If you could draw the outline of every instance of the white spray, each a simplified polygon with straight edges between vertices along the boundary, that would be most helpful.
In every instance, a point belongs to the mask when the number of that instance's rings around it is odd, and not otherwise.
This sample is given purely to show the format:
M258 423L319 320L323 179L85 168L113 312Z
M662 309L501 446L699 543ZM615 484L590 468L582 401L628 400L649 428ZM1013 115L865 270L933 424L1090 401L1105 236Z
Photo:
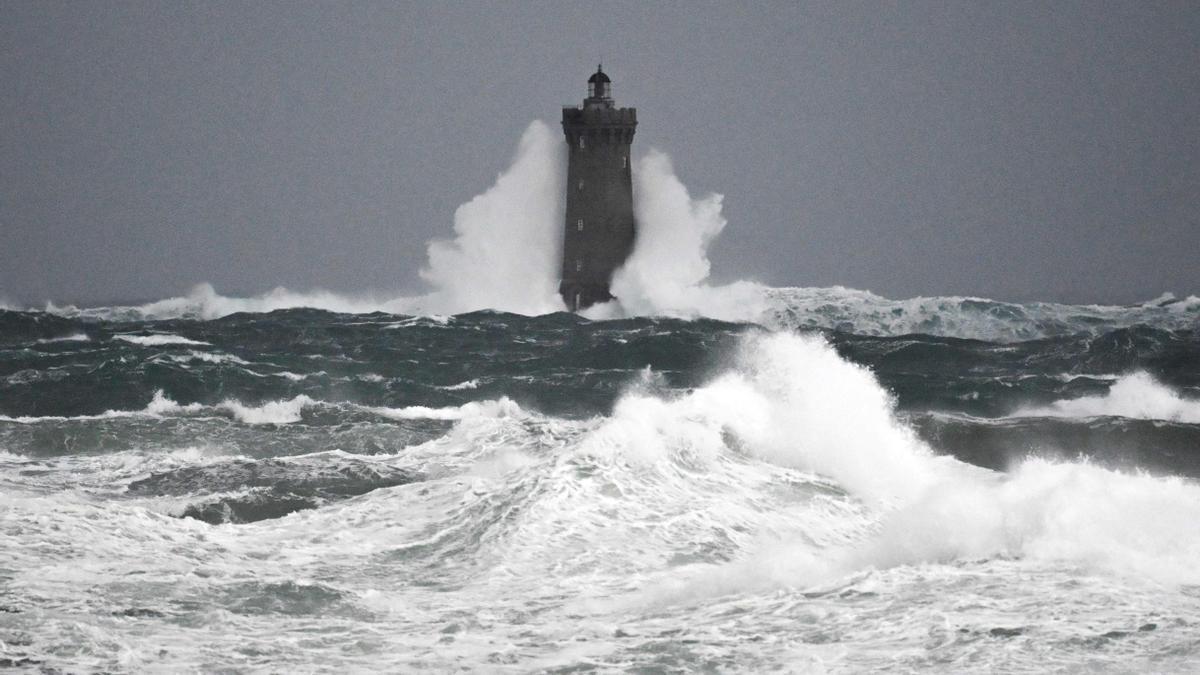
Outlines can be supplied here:
M430 294L413 302L413 310L449 314L488 308L532 315L565 310L557 291L562 234L564 141L545 124L535 120L523 134L513 165L485 192L459 207L454 216L454 240L431 242L428 247L428 266L421 270L421 277L436 289Z
M616 273L612 286L622 315L665 315L689 318L699 316L727 320L755 321L762 316L765 309L763 287L752 282L740 281L722 286L714 286L707 283L711 268L707 249L728 224L722 213L723 196L715 193L694 199L674 172L670 158L663 152L653 149L636 163L634 199L638 229L635 248L626 264Z
M1118 416L1126 418L1171 421L1192 424L1200 424L1200 400L1183 397L1179 393L1157 381L1145 371L1138 371L1119 378L1104 395L1084 397L1057 401L1046 407L1034 407L1021 409L1013 416L1038 416L1080 418L1103 416Z
M564 154L562 139L540 120L526 129L514 162L492 188L460 207L455 215L455 240L429 244L429 263L421 276L437 289L412 305L422 312L452 313L487 308L530 314L540 314L565 309L557 293L562 239ZM765 297L760 286L745 281L716 287L706 283L711 270L707 249L726 225L719 193L695 199L675 174L668 155L653 149L635 165L634 205L638 228L634 250L626 264L616 273L612 286L617 301L587 313L596 318L637 315L701 316L729 320L754 320L763 315Z
M770 463L828 476L867 508L873 522L866 528L850 519L845 524L857 541L816 547L806 534L765 541L751 554L675 590L687 594L777 584L807 586L822 584L865 569L1003 557L1015 557L1150 578L1163 583L1196 584L1200 579L1194 561L1200 557L1200 486L1184 479L1115 472L1085 463L1058 463L1030 458L1009 474L995 473L935 454L896 416L891 398L867 369L844 360L819 337L774 333L747 337L730 371L704 386L672 398L632 391L616 404L612 415L581 441L578 451L590 457L638 466L703 463L707 475L724 473L721 457L750 455Z
M48 305L47 311L71 315L160 319L188 316L211 319L237 312L262 312L306 306L335 312L362 313L377 311L413 314L454 314L489 308L534 316L566 309L557 293L563 233L565 150L561 136L545 123L534 120L522 135L513 162L489 189L459 207L454 215L453 239L431 241L420 276L433 290L418 297L349 296L325 291L296 292L281 287L250 299L221 296L208 284L197 285L188 296L166 299L139 307L86 310ZM674 173L668 156L653 150L635 166L635 208L639 234L630 260L617 274L612 287L621 302L594 309L593 317L640 315L704 316L732 320L755 320L762 314L762 288L746 281L716 288L705 283L711 271L706 249L725 227L720 194L693 199Z

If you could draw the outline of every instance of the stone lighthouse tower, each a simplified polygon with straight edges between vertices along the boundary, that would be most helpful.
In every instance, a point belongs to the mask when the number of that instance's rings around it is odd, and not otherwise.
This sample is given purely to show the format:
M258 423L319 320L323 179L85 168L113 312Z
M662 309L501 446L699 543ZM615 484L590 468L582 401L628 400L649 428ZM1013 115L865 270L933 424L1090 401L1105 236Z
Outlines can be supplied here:
M569 149L564 245L560 293L569 309L576 311L594 304L611 300L610 283L613 273L624 263L632 248L635 235L635 223L633 211L630 151L636 125L636 108L617 108L613 99L610 78L599 68L588 80L588 95L581 106L564 107L562 123Z

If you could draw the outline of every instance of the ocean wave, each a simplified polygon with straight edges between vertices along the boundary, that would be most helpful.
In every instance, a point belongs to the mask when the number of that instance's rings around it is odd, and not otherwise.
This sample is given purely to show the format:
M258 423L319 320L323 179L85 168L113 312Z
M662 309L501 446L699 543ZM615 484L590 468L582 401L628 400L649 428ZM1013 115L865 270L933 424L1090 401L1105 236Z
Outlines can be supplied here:
M738 368L676 400L653 394L629 394L618 401L611 417L580 444L580 451L596 456L620 452L626 461L656 460L682 453L710 459L724 451L731 437L743 450L771 462L825 475L873 502L888 503L919 492L934 479L932 452L893 416L894 401L867 369L842 359L821 338L779 334L748 336L737 353Z
M44 338L36 340L36 344L47 344L69 342L88 342L92 339L86 334L81 332L77 332L68 335L52 338Z
M245 523L277 518L383 488L406 484L421 479L418 474L380 461L333 452L278 459L258 459L232 458L199 466L185 466L157 472L130 482L127 488L129 494L139 496L170 496L186 498L188 503L176 514L214 524ZM196 495L207 495L204 499L196 500Z
M505 396L500 399L470 402L462 405L436 408L423 406L411 406L399 408L377 407L368 407L364 409L380 416L397 420L408 420L423 419L456 421L471 418L520 417L525 414L519 405Z
M1012 414L1013 417L1042 416L1053 417L1086 418L1102 416L1115 416L1136 419L1159 420L1192 424L1200 424L1200 400L1186 398L1156 380L1148 373L1140 371L1119 377L1104 396L1091 396L1056 401L1047 406L1023 408Z
M193 416L221 411L229 413L236 419L246 424L289 424L300 420L300 413L304 407L318 404L314 400L302 395L289 400L273 401L256 406L249 406L235 400L229 399L212 406L199 403L180 404L167 396L163 390L157 390L148 404L141 410L110 410L94 415L60 416L21 416L13 417L0 415L0 422L32 424L73 421L89 421L139 417L152 418L162 418L178 416Z
M14 465L13 475L18 476L22 487L38 490L52 489L85 491L95 494L114 495L124 491L123 484L151 473L168 471L185 467L199 467L235 459L229 455L228 448L206 443L190 444L184 442L177 445L168 443L99 454L69 454L52 456L6 455L0 451L0 462L12 461Z
M220 353L200 352L192 350L185 355L173 354L166 354L164 358L177 363L186 363L194 361L198 361L211 364L230 364L244 366L251 365L251 363L232 354Z
M23 424L34 424L73 421L89 421L138 417L162 417L176 415L193 415L206 410L204 405L197 403L182 405L167 397L162 390L157 390L146 407L140 410L110 410L93 415L59 416L8 416L0 415L0 422L5 422Z
M279 287L259 295L245 297L221 296L209 282L195 285L187 295L172 297L140 305L123 305L99 307L84 307L47 303L44 310L47 314L88 320L135 321L185 319L213 320L237 313L265 313L286 309L309 308L338 313L363 314L378 312L403 313L407 305L402 299L378 299L368 296L360 297L321 290L301 292Z
M1162 298L1136 305L1075 305L1046 302L1012 303L983 298L951 296L892 300L867 291L840 287L816 288L773 288L747 286L714 288L709 295L726 293L738 310L717 312L717 317L759 323L770 328L835 330L862 335L887 336L914 334L1009 342L1080 333L1094 335L1139 325L1168 330L1195 329L1200 323L1200 298L1193 296L1180 300ZM210 284L199 285L187 296L142 305L86 308L47 306L47 313L90 320L161 320L185 318L211 320L241 312L262 313L285 309L309 308L339 313L360 314L379 312L403 315L420 311L411 298L358 298L324 291L300 292L279 288L263 295L241 298L219 295ZM704 311L668 310L669 298L630 305L630 313L688 317L710 316ZM451 319L440 313L385 323L384 328L401 328L448 324ZM610 307L598 307L587 314L597 320L621 318L625 314ZM172 344L154 336L118 336L138 344ZM688 295L681 291L672 297Z
M819 339L778 334L749 338L733 371L679 398L633 393L619 402L612 416L580 442L578 452L607 462L615 458L633 466L666 463L722 468L728 456L744 455L826 476L876 512L876 526L860 533L860 539L841 545L814 548L808 535L793 543L784 538L716 575L753 585L768 577L789 585L811 585L870 568L1010 556L1073 564L1120 573L1138 574L1173 583L1200 583L1193 561L1200 553L1200 539L1192 525L1200 516L1200 487L1185 480L1115 472L1084 463L1028 459L1008 474L995 473L936 455L897 419L889 395L866 370L845 361Z
M190 339L182 336L171 334L156 333L147 335L118 334L113 336L113 340L118 340L144 346L184 345L195 346L208 346L209 343Z
M997 558L1018 558L1146 577L1168 583L1200 583L1194 564L1200 545L1193 526L1200 517L1200 487L1181 479L1117 472L1086 463L1032 459L1015 464L1005 475L939 456L897 415L894 399L869 370L844 359L820 336L756 332L744 335L724 372L695 387L677 390L643 370L606 416L578 420L547 417L505 398L448 406L385 407L323 402L303 395L256 404L227 400L214 404L180 404L159 391L144 409L70 419L222 415L248 426L284 426L303 421L305 409L335 407L390 420L424 419L455 422L454 428L439 439L404 449L406 461L461 468L467 472L442 487L496 515L495 528L537 534L539 558L556 545L577 550L582 535L627 543L647 523L682 518L688 533L720 531L719 558L687 582L724 590L771 583L808 587L872 569ZM1123 387L1142 399L1141 388L1158 385L1137 373L1114 383L1112 401L1122 400ZM521 546L520 539L489 533L494 546ZM463 505L445 517L477 518L481 514ZM263 506L253 501L214 505L220 510ZM68 418L3 418L7 421L48 421ZM483 525L474 520L467 529L476 533ZM748 539L739 529L759 533Z
M907 415L908 419L920 436L939 451L971 464L1000 471L1011 471L1032 457L1055 462L1083 462L1120 471L1200 479L1200 454L1194 450L1200 446L1200 425L1110 416L1090 417L1086 418L1047 416L989 418L945 412L929 412Z
M93 415L57 416L0 416L0 422L31 424L78 421L91 421L128 418L162 418L224 413L245 425L286 425L302 421L304 409L322 407L343 408L392 420L431 420L450 421L486 417L520 417L527 414L518 404L506 397L495 400L472 401L458 406L438 407L416 406L399 407L367 406L350 403L333 403L317 400L302 394L289 399L272 400L254 405L230 398L211 405L199 403L180 404L166 395L163 390L157 390L148 404L140 410L110 410Z
M301 421L303 409L318 403L304 394L288 400L271 401L257 406L247 406L235 400L226 400L216 407L232 413L235 419L245 424L255 425L270 424L289 424Z
M1002 342L1012 342L1079 333L1095 335L1121 328L1141 325L1170 330L1196 328L1200 323L1200 297L1194 296L1179 301L1168 293L1153 301L1137 305L1075 305L1046 302L1012 303L983 298L950 296L892 300L864 290L833 287L829 288L767 288L768 306L760 322L777 327L831 329L863 335L894 336L908 334L921 334Z
M327 376L327 372L322 370L311 373L299 374L288 371L281 371L272 374L278 377L281 377L294 382L299 382L311 378L317 378Z
M689 387L673 387L662 373L640 370L609 414L575 418L552 416L503 398L458 406L371 407L293 398L250 407L277 421L294 418L291 408L333 407L375 417L447 419L421 439L386 441L367 458L326 451L288 459L239 451L303 429L238 424L243 445L218 456L178 457L160 466L141 464L110 473L122 494L101 491L93 475L81 490L70 481L106 457L79 453L68 458L2 457L6 565L27 580L5 601L38 637L38 654L68 643L31 608L71 604L89 587L104 591L77 624L113 626L112 612L146 611L137 628L154 636L176 632L179 618L207 628L236 613L240 631L228 641L276 637L289 614L314 615L328 606L278 589L277 579L325 579L347 612L362 612L387 640L380 653L454 648L445 659L398 660L392 670L434 665L495 667L496 642L550 645L519 664L530 667L579 665L579 635L603 651L587 664L663 666L643 651L714 639L755 650L758 634L822 644L886 645L934 643L938 660L967 641L989 654L1016 632L989 633L1015 615L1040 639L1060 628L1066 642L1176 616L1191 622L1196 604L1178 586L1198 583L1200 488L1192 481L1108 470L1085 462L1026 460L999 474L936 455L898 414L891 396L869 370L846 360L819 335L747 333L715 374ZM1029 617L1050 593L1071 606L1067 627L1055 610ZM178 587L182 569L195 604L156 591ZM1151 635L1186 644L1187 632L1173 625ZM187 655L211 649L213 632L205 630ZM230 592L252 583L271 589L265 597ZM154 410L194 409L158 395ZM140 584L128 585L129 560L140 561ZM334 666L347 657L338 644L329 653ZM80 541L87 542L88 565L79 565ZM983 604L958 602L964 594L986 598ZM173 618L161 623L146 618L151 610ZM689 655L683 670L709 662ZM8 489L19 480L37 489Z
M38 382L48 382L59 381L67 378L71 375L67 370L60 368L50 368L48 369L23 369L2 378L0 380L9 385L27 385Z

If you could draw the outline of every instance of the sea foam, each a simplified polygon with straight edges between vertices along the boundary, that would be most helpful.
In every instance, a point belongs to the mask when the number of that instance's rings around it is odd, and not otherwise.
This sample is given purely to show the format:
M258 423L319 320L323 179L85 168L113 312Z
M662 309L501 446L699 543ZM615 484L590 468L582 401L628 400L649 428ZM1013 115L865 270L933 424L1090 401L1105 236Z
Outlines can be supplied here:
M1165 583L1200 584L1194 561L1200 554L1200 535L1193 525L1200 520L1200 487L1184 480L1114 472L1084 463L1027 460L1008 475L990 472L932 452L897 417L890 397L867 370L844 360L819 338L780 333L747 337L731 371L678 398L632 393L618 403L612 416L584 438L577 451L589 456L642 464L683 461L717 466L715 460L728 453L747 454L765 461L827 476L875 512L876 523L860 541L831 547L814 547L809 537L764 542L752 556L702 576L699 585L725 589L771 583L806 586L820 584L865 569L1010 556L1070 564L1086 568L1149 577Z
M1157 381L1143 370L1119 377L1105 395L1061 400L1044 407L1029 407L1020 409L1012 416L1040 416L1081 418L1103 416L1117 416L1137 419L1158 420L1196 424L1200 424L1200 400L1185 398L1169 387Z
M247 406L236 400L227 400L221 403L218 407L229 412L239 421L245 424L255 425L272 424L288 424L299 422L302 418L303 409L316 403L312 398L301 394L291 399L271 401L257 406Z
M497 400L472 401L462 405L445 407L410 406L398 408L380 407L370 407L364 409L380 416L397 420L411 420L424 419L453 421L473 418L520 417L524 414L519 405L505 396Z
M39 344L45 344L71 342L88 342L92 339L86 334L79 332L59 337L38 339L36 342Z
M206 346L210 343L190 339L182 336L171 334L156 334L142 335L118 334L113 337L113 339L143 346L185 345L192 346Z

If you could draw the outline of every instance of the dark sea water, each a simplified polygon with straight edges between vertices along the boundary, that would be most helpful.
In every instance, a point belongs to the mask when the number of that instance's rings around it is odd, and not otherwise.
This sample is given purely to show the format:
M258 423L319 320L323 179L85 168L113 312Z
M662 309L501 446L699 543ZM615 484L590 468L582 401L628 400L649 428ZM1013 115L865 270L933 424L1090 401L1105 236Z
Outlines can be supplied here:
M943 298L893 302L842 289L774 289L771 312L756 324L658 318L592 321L566 313L532 317L486 311L442 318L295 309L226 313L198 306L0 312L0 666L38 672L405 670L834 671L1179 672L1200 670L1200 302L1164 300L1138 307L1080 307Z

